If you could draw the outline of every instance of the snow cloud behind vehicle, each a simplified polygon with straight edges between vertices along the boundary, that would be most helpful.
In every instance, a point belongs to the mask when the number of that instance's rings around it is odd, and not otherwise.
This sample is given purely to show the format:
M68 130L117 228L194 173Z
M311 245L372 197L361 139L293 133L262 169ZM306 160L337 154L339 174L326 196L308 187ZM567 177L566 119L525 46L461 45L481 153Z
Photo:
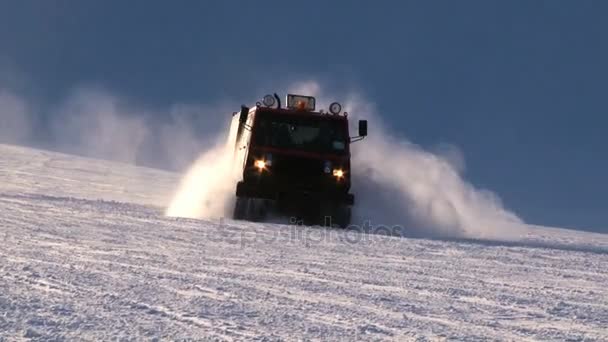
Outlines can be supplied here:
M350 122L354 127L357 119L369 119L371 128L368 139L352 145L353 191L356 197L355 214L356 225L374 228L380 225L404 228L398 232L409 235L476 238L514 239L525 232L522 221L513 213L504 208L498 196L487 190L478 189L463 179L464 159L458 149L452 146L440 146L439 152L430 152L404 138L396 137L384 124L371 103L364 101L364 97L350 94L345 107L353 113ZM237 176L231 174L229 165L231 152L224 144L219 144L201 157L189 171L167 213L173 216L206 217L230 215L231 205ZM318 101L332 100L331 92L322 91L322 86L315 81L294 84L289 88L291 92L316 96ZM317 108L326 108L327 104L322 102Z
M113 93L101 87L90 85L80 86L67 93L61 101L44 105L36 99L12 88L0 80L0 143L20 144L90 157L171 170L181 172L199 155L202 148L211 144L225 123L225 115L220 114L229 110L232 106L219 103L210 105L177 103L160 108L147 106Z
M429 151L390 131L373 109L373 105L351 100L348 107L357 109L355 117L365 117L372 123L369 138L352 146L354 188L358 201L355 213L360 221L370 220L373 224L396 225L405 227L404 234L427 236L503 239L518 239L525 231L523 223L515 214L504 208L498 196L491 191L477 188L465 180L462 174L465 166L462 154L455 146L441 146L434 152Z
M202 153L185 174L180 183L179 187L166 211L166 216L194 218L207 218L211 219L231 216L234 202L235 185L238 180L232 169L232 151L223 140L211 148Z
M3 123L0 130L0 142L30 145L44 124L49 130L50 134L46 148L86 156L181 171L187 169L173 199L167 199L167 215L200 218L217 218L231 215L236 177L230 172L231 152L226 146L225 130L230 114L240 104L191 105L177 104L163 110L138 105L97 87L81 87L70 93L65 100L52 107L53 114L51 122L41 123L35 113L40 110L38 104L0 84L0 117ZM372 103L359 94L328 91L314 80L273 88L317 97L317 108L327 108L329 101L344 99L344 108L351 113L350 120L353 129L358 118L370 121L370 136L363 141L352 145L353 192L356 198L354 223L405 227L404 234L428 236L447 236L477 238L515 238L523 232L521 221L515 214L505 209L496 195L489 191L475 188L463 178L464 160L458 149L450 146L441 148L440 152L427 150L396 134L386 127ZM164 121L149 118L165 117ZM160 111L163 115L149 115Z

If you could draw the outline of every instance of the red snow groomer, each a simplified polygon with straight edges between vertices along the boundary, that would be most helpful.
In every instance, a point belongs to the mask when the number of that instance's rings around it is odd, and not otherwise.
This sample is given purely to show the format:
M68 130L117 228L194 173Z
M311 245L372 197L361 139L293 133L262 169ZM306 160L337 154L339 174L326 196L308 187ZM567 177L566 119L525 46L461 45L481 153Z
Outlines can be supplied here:
M230 139L234 142L235 164L242 179L236 184L236 200L233 219L262 221L271 210L292 217L291 223L319 224L344 227L349 226L354 196L349 192L351 182L350 144L367 136L367 120L360 120L357 137L349 137L348 113L342 111L341 105L334 101L326 111L315 111L315 97L287 94L286 106L282 108L280 98L275 94L266 96L252 108L242 106L240 112L233 113Z

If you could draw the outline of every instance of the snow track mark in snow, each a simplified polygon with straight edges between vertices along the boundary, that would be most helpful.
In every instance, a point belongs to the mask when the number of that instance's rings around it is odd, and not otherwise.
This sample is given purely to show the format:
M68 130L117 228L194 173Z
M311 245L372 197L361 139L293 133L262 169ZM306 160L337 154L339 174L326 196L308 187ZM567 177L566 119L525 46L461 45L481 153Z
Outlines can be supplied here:
M47 177L27 191L26 183L10 183L0 172L0 313L0 341L30 338L44 340L187 339L205 338L223 340L262 339L399 340L445 338L459 340L606 340L608 336L608 271L607 237L603 235L542 228L531 229L525 241L513 243L479 241L414 239L364 234L358 232L271 224L167 218L155 204L141 198L158 198L154 186L142 187L142 194L118 196L119 190L129 188L126 168L114 178L109 175L105 185L77 193L75 189L64 189L65 183L45 184ZM147 180L138 179L139 184L155 184L162 174L150 172ZM80 175L91 166L85 161L74 159ZM51 182L77 178L66 168L58 172L66 173ZM37 181L33 172L30 181Z

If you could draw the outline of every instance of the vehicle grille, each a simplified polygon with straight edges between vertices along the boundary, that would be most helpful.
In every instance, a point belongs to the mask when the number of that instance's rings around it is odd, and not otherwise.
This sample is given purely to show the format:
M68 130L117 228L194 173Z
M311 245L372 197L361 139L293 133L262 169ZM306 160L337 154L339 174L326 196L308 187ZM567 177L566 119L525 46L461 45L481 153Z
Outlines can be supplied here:
M271 168L272 177L279 183L302 189L309 188L316 188L323 185L326 181L328 177L323 171L323 161L321 160L308 158L288 156L275 156L273 159L273 164Z

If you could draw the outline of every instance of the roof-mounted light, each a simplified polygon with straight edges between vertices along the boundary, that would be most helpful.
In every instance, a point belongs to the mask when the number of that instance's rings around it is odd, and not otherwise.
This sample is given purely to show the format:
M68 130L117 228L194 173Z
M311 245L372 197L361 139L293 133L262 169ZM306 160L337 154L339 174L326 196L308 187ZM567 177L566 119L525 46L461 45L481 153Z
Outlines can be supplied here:
M334 102L329 106L329 110L332 114L337 115L341 112L342 108L342 107L338 102Z
M290 94L287 94L287 106L289 109L293 109L309 111L315 111L315 101L316 103L315 97Z
M276 102L274 96L269 94L265 96L264 95L263 102L264 106L268 107L272 107L274 106Z

